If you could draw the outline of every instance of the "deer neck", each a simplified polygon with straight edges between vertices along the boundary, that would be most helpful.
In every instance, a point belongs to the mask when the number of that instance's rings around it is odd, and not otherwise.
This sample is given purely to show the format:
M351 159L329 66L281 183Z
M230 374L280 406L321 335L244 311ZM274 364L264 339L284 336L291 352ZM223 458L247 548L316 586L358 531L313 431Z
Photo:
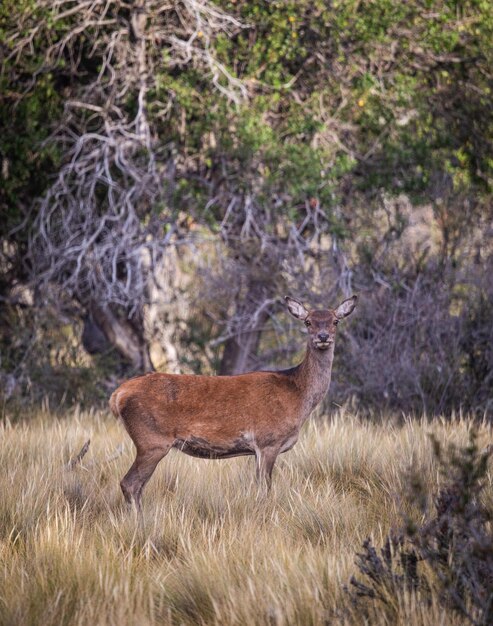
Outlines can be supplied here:
M316 350L309 341L304 359L298 367L295 375L297 383L303 398L303 404L306 410L304 417L307 418L310 413L320 402L325 396L330 386L333 360L334 354L334 343L326 350Z

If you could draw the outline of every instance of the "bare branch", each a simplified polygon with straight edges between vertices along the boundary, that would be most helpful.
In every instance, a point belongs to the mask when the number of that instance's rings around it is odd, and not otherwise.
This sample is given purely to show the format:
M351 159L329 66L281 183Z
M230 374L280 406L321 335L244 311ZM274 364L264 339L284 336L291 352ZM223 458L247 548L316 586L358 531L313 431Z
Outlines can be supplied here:
M50 140L58 144L66 157L55 181L38 203L29 243L30 260L33 270L33 282L47 298L53 285L86 305L90 298L103 304L123 305L131 316L148 299L149 281L159 282L163 256L167 247L179 240L172 213L166 209L169 162L173 158L169 149L159 144L148 112L147 99L165 65L183 67L189 64L203 69L213 85L235 104L247 98L246 88L215 56L213 40L221 32L231 35L245 25L205 0L177 0L166 4L158 0L136 0L132 3L110 0L39 0L31 11L22 15L20 27L6 37L11 49L10 58L18 60L38 54L43 49L43 61L24 86L27 92L40 75L67 63L71 75L88 74L81 67L81 58L93 58L100 68L89 82L83 81L66 103L64 114ZM174 96L170 93L168 102L156 103L164 117L171 111ZM63 24L59 37L53 38L53 24Z
M86 441L77 455L69 460L69 461L66 465L66 469L70 470L74 469L77 465L81 463L82 460L87 453L90 445L90 439Z

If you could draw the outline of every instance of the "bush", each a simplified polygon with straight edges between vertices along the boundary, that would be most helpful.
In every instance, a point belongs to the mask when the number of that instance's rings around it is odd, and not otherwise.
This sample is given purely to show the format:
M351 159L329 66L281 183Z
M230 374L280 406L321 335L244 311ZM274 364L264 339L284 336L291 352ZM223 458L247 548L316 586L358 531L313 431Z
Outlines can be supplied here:
M479 415L490 414L493 408L491 393L493 382L493 283L491 270L471 266L467 274L438 268L419 275L416 279L362 294L358 311L338 347L333 392L336 397L354 396L360 406L389 407L430 414L449 414L460 409L476 411Z
M363 545L363 551L357 555L356 563L363 579L351 578L349 593L353 606L367 614L376 608L375 602L391 615L397 611L399 596L406 591L415 594L419 602L430 603L433 594L445 608L450 609L477 626L485 626L493 623L493 536L491 530L492 510L486 503L487 468L488 460L493 450L492 445L482 452L478 449L476 432L471 429L469 444L461 449L451 445L444 455L437 440L433 439L435 454L445 483L434 497L430 512L428 495L418 475L411 475L409 482L410 497L414 503L419 503L423 514L422 521L417 523L403 513L403 523L400 533L389 534L379 554L369 538Z

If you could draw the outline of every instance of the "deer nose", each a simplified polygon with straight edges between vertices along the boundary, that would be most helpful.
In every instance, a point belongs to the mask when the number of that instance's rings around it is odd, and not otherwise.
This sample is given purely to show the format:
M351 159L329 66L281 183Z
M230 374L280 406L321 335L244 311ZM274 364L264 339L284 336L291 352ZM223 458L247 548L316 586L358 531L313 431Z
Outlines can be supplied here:
M318 339L322 342L327 342L329 339L329 334L324 332L320 332L319 334L318 332Z

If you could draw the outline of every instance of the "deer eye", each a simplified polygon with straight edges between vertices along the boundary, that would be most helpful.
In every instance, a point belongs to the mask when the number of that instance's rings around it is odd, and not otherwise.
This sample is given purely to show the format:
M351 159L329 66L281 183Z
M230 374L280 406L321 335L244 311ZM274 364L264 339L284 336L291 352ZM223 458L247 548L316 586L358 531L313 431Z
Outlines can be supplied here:
M305 320L305 322L304 322L306 327L312 326L311 325L311 321L309 320Z
M339 320L335 320L334 322L334 326L335 324L337 326L339 322Z

